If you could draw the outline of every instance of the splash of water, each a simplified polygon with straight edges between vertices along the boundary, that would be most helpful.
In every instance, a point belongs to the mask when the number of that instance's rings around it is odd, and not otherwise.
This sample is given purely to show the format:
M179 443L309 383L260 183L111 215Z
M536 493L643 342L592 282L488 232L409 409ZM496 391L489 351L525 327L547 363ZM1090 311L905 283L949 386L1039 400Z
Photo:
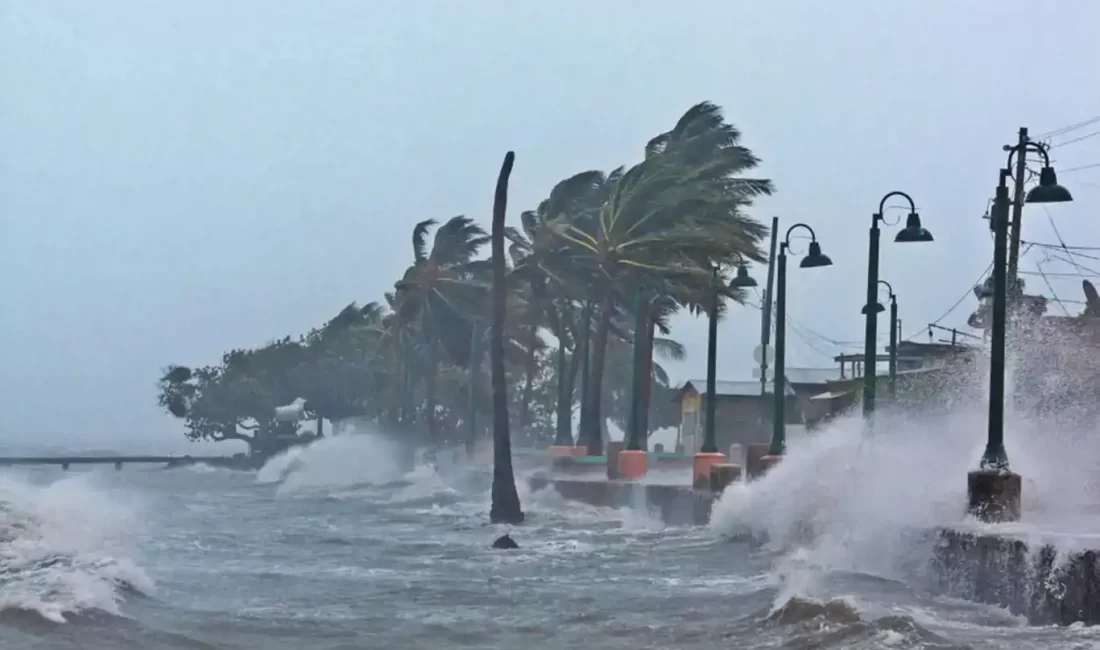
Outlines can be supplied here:
M68 616L93 610L120 616L119 607L127 590L150 595L153 591L153 582L132 560L134 535L140 529L136 506L103 489L89 476L70 477L44 486L37 486L12 476L2 476L0 480L0 585L0 611L14 610L34 612L48 620L63 624Z
M322 438L303 446L290 449L269 460L257 474L256 481L260 483L280 483L279 494L287 494L312 491L330 491L368 485L377 485L396 481L404 475L397 446L384 436L368 433L359 433Z

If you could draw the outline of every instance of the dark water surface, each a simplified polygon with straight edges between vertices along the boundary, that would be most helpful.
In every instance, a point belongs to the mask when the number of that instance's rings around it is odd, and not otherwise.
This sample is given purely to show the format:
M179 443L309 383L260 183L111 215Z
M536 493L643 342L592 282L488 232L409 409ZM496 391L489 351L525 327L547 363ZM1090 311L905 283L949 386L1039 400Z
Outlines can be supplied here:
M995 608L935 597L901 581L822 566L801 566L793 549L767 549L747 538L727 539L705 529L665 528L641 512L604 510L563 502L551 493L521 494L530 522L511 531L521 550L490 551L489 543L506 529L487 525L488 473L456 469L440 474L423 467L403 476L388 461L355 456L361 451L345 445L281 467L267 468L259 474L217 470L148 468L4 471L0 480L0 649L211 649L492 648L530 650L568 648L1100 648L1100 634L1088 628L1033 628ZM813 596L799 584L811 579Z

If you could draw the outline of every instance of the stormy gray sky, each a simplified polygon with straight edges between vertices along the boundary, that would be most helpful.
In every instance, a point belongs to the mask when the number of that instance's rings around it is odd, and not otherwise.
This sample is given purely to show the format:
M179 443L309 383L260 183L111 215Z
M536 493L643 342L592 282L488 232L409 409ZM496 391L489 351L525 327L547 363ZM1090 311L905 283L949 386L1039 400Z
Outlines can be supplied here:
M1099 2L1063 0L1046 8L1024 0L883 2L873 0L762 2L563 1L544 3L479 0L467 3L246 0L173 3L0 0L0 360L0 447L32 442L130 443L164 450L181 448L181 425L157 411L154 383L163 365L213 362L226 348L253 345L319 324L349 302L379 299L411 258L409 231L416 220L466 214L488 222L492 184L504 151L517 151L510 216L535 205L557 180L578 171L636 162L647 139L670 126L687 107L706 98L722 105L779 190L752 210L757 218L809 222L837 265L825 271L791 271L789 315L803 332L789 330L791 366L832 366L831 356L861 338L867 226L881 195L896 188L911 192L937 241L927 246L894 246L892 229L884 233L882 275L898 289L907 336L949 309L989 265L991 244L984 212L1008 143L1021 125L1040 135L1100 114ZM1078 202L1048 208L1067 244L1099 246L1100 167L1063 174ZM750 378L752 349L759 336L759 310L738 308L720 327L720 378ZM689 348L689 360L672 367L677 379L704 375L705 325L685 317L675 333ZM1100 162L1100 136L1054 149L1061 170ZM1026 210L1025 240L1057 242L1045 209ZM1081 300L1078 276L1050 278L1060 296ZM961 327L975 302L969 297L941 323ZM1044 254L1032 249L1020 267L1032 271ZM1097 124L1054 139L1056 143L1099 131ZM1074 274L1072 265L1045 263L1045 271Z

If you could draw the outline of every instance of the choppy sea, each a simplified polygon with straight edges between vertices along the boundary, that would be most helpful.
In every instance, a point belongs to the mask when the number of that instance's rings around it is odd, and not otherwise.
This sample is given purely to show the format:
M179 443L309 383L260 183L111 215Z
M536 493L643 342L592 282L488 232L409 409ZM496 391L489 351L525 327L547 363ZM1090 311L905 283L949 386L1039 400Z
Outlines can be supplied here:
M446 465L403 468L383 438L367 434L328 438L279 458L253 473L206 468L5 469L0 471L0 649L341 649L492 648L509 649L913 648L1100 649L1100 628L1036 628L998 608L941 597L926 588L925 548L915 547L903 530L955 515L975 443L960 436L900 443L871 442L842 426L792 450L787 462L759 483L731 488L718 505L710 528L666 527L642 509L602 509L563 501L552 491L519 490L529 521L515 528L488 525L489 469ZM491 541L509 531L521 549L494 552ZM959 460L928 464L955 449ZM1040 509L1041 489L1026 505Z

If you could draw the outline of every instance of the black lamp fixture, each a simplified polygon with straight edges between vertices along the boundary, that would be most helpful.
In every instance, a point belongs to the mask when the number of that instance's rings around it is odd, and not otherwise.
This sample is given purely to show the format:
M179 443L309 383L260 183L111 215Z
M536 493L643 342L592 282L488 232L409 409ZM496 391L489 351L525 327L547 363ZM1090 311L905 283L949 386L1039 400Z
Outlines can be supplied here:
M913 211L908 214L905 228L898 232L895 238L895 242L904 243L927 242L935 241L932 234L922 226L919 214Z
M735 277L730 281L729 286L732 288L750 288L758 286L757 281L749 275L747 267L743 260L739 264Z
M902 197L908 204L910 209L905 226L895 237L895 242L905 243L934 242L932 234L923 227L914 202L910 195L901 191L892 191L882 196L877 212L872 215L872 223L869 231L868 268L865 305L860 309L865 318L862 408L864 417L869 418L874 414L876 394L876 368L877 314L884 310L877 300L878 289L880 222L884 222L883 214L887 201L893 197Z
M807 255L803 257L799 264L800 268L814 268L818 267L831 266L833 263L829 257L821 252L820 244L815 240L810 243Z
M1043 156L1044 165L1040 173L1039 185L1031 189L1027 194L1025 199L1025 203L1056 203L1074 201L1071 193L1063 186L1058 183L1056 173L1050 162L1045 146L1037 145L1033 147Z

